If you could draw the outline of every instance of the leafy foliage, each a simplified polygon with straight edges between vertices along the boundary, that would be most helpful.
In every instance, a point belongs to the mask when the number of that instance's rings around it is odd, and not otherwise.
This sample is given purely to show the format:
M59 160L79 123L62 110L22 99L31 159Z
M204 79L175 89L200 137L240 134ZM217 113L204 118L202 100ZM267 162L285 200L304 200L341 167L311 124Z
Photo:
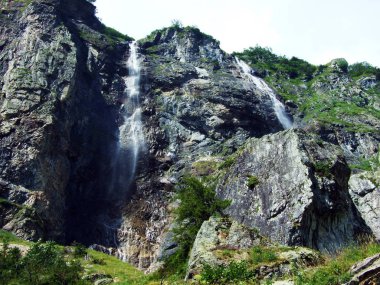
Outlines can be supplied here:
M74 254L73 252L74 257L78 258L83 257L87 255L87 248L83 245L79 243L75 242L73 244L74 250Z
M273 249L269 247L258 246L254 246L251 250L251 254L250 256L252 263L257 264L267 262L272 262L277 260L278 259L274 249Z
M3 244L3 248L0 252L0 280L4 281L4 284L29 284L33 285L62 284L86 284L81 278L83 270L79 262L74 260L67 262L62 251L55 243L51 242L44 243L40 242L33 244L25 256L23 258L18 249L9 247L8 242L4 240Z
M266 48L257 46L247 49L240 53L235 53L235 55L242 59L253 66L259 75L264 75L272 73L281 73L291 79L300 78L311 80L313 75L317 68L305 61L296 57L289 59L284 56L278 56L274 54L270 48Z
M203 268L201 275L201 280L208 284L237 284L233 282L242 281L246 281L254 279L254 271L250 270L246 261L237 262L233 261L227 265L219 265L211 266L206 264Z
M316 123L320 126L336 125L350 131L363 133L372 132L380 132L367 122L380 120L380 112L374 107L379 98L380 90L380 83L373 84L367 89L358 91L360 87L360 79L367 76L375 76L376 80L380 80L380 69L363 62L349 66L346 60L342 58L333 60L330 64L326 65L315 66L295 57L289 59L285 57L274 54L270 48L255 46L234 55L251 65L257 76L264 77L266 81L285 101L290 100L293 106L301 113L301 117L306 124ZM335 75L337 68L330 68L335 66L344 73ZM336 76L342 77L342 80L335 81Z
M368 76L375 75L377 80L380 80L380 69L375 67L371 65L367 62L359 62L353 64L348 67L348 71L351 76L354 77Z
M330 168L331 170L331 165L327 162L321 161L317 161L314 165L315 172L319 175L325 177L331 177L332 174L331 173Z
M175 211L177 227L173 231L175 235L175 239L178 245L178 250L166 260L166 266L165 270L171 273L176 273L180 274L184 272L185 267L185 263L197 233L203 222L211 217L215 213L220 212L228 206L231 202L218 199L215 194L215 185L211 183L211 185L207 185L195 177L188 176L183 178L178 188L177 198L181 201L179 206Z

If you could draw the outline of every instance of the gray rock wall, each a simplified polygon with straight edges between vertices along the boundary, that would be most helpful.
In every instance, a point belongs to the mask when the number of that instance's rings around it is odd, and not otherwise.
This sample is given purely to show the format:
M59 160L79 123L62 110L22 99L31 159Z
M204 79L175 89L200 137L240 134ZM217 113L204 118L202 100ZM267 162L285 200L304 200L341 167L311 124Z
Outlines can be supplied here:
M316 143L315 138L301 131L289 130L266 136L259 139L251 139L240 152L233 166L228 171L217 189L218 197L232 201L231 206L226 209L226 214L247 226L255 228L263 235L269 237L272 241L290 245L304 245L324 251L333 251L355 240L359 234L370 233L364 222L360 217L348 193L348 182L350 171L342 156L339 147L324 142ZM259 181L257 185L249 187L249 177L256 177Z

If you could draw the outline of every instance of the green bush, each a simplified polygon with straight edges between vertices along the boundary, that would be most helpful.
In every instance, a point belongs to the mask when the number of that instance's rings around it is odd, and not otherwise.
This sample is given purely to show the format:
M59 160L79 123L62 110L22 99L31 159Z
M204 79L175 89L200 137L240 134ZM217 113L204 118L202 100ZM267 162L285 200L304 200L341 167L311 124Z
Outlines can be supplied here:
M3 239L3 243L2 248L0 251L0 284L9 284L19 273L19 267L15 265L17 265L21 256L20 250L16 248L13 248L9 247L9 243L7 239Z
M351 77L355 77L366 76L374 75L376 76L379 71L379 69L374 67L367 62L357 62L359 63L355 63L349 66L348 70Z
M249 189L253 189L259 184L259 180L258 177L254 176L248 176L247 184Z
M319 161L314 164L314 166L315 172L320 176L326 177L330 178L332 175L330 169L331 169L331 165L327 162L321 161Z
M21 279L27 284L76 284L81 282L81 274L83 270L79 262L74 261L67 263L62 252L53 242L41 243L43 242L38 242L32 245L25 257L21 260L20 264L22 269Z
M3 248L0 252L0 280L1 284L24 284L37 285L60 284L86 284L81 278L83 271L83 269L78 261L66 261L62 250L52 242L42 243L43 242L38 242L32 245L26 255L22 257L19 250L14 248L9 247L6 240L3 244Z
M253 264L257 264L267 262L272 262L277 260L278 258L275 252L272 248L268 247L258 246L256 246L251 249L251 253L250 255L251 261Z
M83 245L79 243L75 242L71 245L74 247L74 254L73 252L74 257L78 258L83 257L87 255L87 248Z
M275 73L280 73L291 79L300 78L310 80L313 78L313 74L317 69L317 67L303 60L296 57L289 59L284 56L279 56L273 53L271 49L263 47L258 46L254 47L247 49L240 53L234 53L234 55L248 63L253 66L255 70L259 70L261 74L269 74L261 71L264 70Z
M186 267L186 261L192 245L199 229L204 221L209 219L214 213L220 212L227 207L231 203L217 198L215 194L215 184L207 185L195 177L188 176L183 178L181 182L178 186L178 191L176 197L181 201L179 206L175 211L177 228L176 226L173 230L175 236L175 240L178 244L178 248L175 254L169 256L165 262L165 268L164 272L169 274L174 273L183 274Z
M201 273L201 280L207 284L237 284L234 282L241 281L246 281L254 279L254 271L249 270L247 262L244 261L238 262L233 261L227 265L218 265L212 266L205 264Z
M339 68L344 72L348 72L348 62L343 58L338 58L340 59L336 59L334 60Z

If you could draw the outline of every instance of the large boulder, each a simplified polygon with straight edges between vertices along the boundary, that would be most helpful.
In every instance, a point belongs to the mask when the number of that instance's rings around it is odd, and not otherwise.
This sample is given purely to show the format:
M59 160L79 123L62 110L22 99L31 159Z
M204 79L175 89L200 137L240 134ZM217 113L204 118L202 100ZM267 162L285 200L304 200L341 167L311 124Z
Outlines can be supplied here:
M352 266L350 272L353 276L351 280L344 285L361 285L380 284L380 253L375 255L367 258L359 262Z
M238 152L235 161L222 180L217 189L217 193L220 198L231 200L231 206L225 210L232 218L249 227L255 228L263 235L278 243L290 245L303 245L323 251L334 251L356 239L360 235L372 233L362 219L353 203L348 191L348 182L350 175L350 170L343 157L341 149L336 145L324 142L311 135L299 130L288 130L256 139L250 139L242 150Z
M368 174L363 173L359 173L351 176L349 182L349 192L361 216L370 228L374 234L377 240L380 240L380 227L379 229L380 221L380 189L375 179ZM378 178L379 173L376 173Z

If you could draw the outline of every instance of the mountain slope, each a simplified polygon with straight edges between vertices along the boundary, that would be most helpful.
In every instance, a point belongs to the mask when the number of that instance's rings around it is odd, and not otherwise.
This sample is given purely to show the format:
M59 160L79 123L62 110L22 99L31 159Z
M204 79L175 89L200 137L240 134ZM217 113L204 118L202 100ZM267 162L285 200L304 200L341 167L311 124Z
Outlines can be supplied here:
M0 202L0 226L28 240L52 239L65 243L77 241L114 255L142 269L156 270L165 256L173 252L177 246L173 231L176 207L180 201L175 201L176 188L182 177L189 174L218 184L216 190L218 197L230 200L231 204L222 214L274 241L289 245L303 245L326 251L334 251L364 235L379 237L376 227L380 218L379 207L378 153L379 135L379 77L376 68L348 66L344 60L334 60L326 66L316 67L298 59L285 59L261 49L235 54L253 67L222 51L217 41L195 28L176 25L156 31L132 45L132 39L104 26L95 16L95 6L84 0L1 1L0 28L0 107ZM136 172L120 166L120 161L128 163L129 157L118 158L131 150L123 149L123 131L128 123L127 112L135 114L136 109L141 117L143 137L136 141L131 127L124 138L140 146ZM278 107L296 130L284 130ZM129 98L131 90L138 82L139 100ZM128 69L128 61L135 52L136 57L134 70Z

